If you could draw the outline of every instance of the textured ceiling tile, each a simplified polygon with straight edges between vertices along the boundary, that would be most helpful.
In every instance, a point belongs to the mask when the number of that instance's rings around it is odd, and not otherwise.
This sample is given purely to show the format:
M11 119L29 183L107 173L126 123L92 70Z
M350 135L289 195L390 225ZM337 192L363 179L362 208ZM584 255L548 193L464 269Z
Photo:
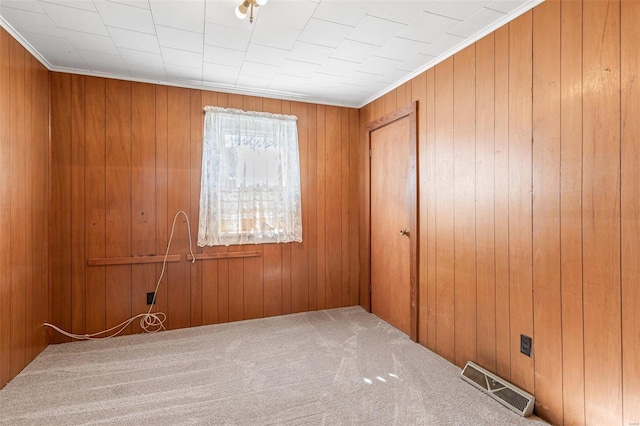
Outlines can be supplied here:
M284 49L280 49L252 44L250 44L245 56L243 60L252 62L270 65L279 66L283 63L290 51Z
M406 71L411 72L422 68L428 63L432 61L437 57L428 55L421 54L416 54L402 64L397 67L397 69Z
M354 27L362 20L375 3L367 1L324 1L319 4L314 14L314 18L322 19L326 21L333 22Z
M129 75L128 70L122 58L118 55L110 55L96 52L81 50L77 50L78 53L92 70L92 71L105 73Z
M130 6L146 9L150 9L149 0L105 0L114 3L118 3ZM93 3L100 1L106 1L104 0L92 0L95 2ZM72 0L70 1L74 1L76 0ZM159 0L155 0L153 1L157 1Z
M23 10L1 7L0 12L4 19L8 21L14 29L20 32L26 32L57 37L63 37L63 35L58 28L50 18L50 17L44 14L36 13Z
M207 22L205 32L205 44L221 47L229 49L245 51L248 47L252 35L251 31L237 28L224 26Z
M424 11L436 1L394 1L392 2L379 2L369 13L369 15L404 24L409 24L415 20Z
M153 53L143 52L121 48L120 53L125 62L128 66L138 66L142 67L163 68L164 66L162 55Z
M217 64L205 63L203 69L203 80L210 82L214 82L219 81L226 83L235 83L240 71L240 67L235 67Z
M45 0L46 3L51 3L60 5L70 7L81 9L88 11L97 12L96 8L93 1L87 0Z
M344 61L344 60L329 58L317 71L321 73L340 76L345 77L351 73L357 68L361 66L360 63Z
M496 0L489 3L486 7L506 14L514 11L520 7L526 4L528 2L525 0Z
M446 0L439 0L428 9L429 12L440 15L460 20L465 20L473 15L483 8L485 4L490 1L478 0L458 0L454 1Z
M43 9L39 6L37 0L2 0L0 2L1 8L10 8L23 10L36 13L45 13Z
M245 52L236 50L222 48L215 46L205 45L204 50L204 61L207 62L236 67L240 67L244 59Z
M280 67L278 72L285 75L296 76L303 78L307 78L314 74L318 69L321 65L311 63L292 60L286 59Z
M307 101L359 105L416 72L452 53L470 38L474 40L487 28L505 20L504 12L520 11L538 0L460 0L382 0L370 2L353 0L273 0L254 11L254 22L236 19L234 10L241 0L46 0L0 0L0 14L31 46L57 70L72 69L77 72L126 78L146 79L218 90L233 90L240 93L278 95Z
M68 41L62 37L55 37L39 34L23 32L22 35L31 45L53 65L63 67L78 69L88 69L87 66Z
M361 63L371 56L381 48L378 46L346 39L332 52L331 56L332 58Z
M489 26L494 22L504 17L506 14L485 8L481 10L457 26L448 31L452 34L467 38L471 37L480 32L485 28Z
M269 65L261 64L250 62L245 61L242 66L240 72L241 76L255 77L269 79L273 78L277 72L279 67Z
M108 26L151 34L155 34L154 24L150 10L140 8L112 2L97 2L96 5L104 23Z
M257 22L251 39L251 43L287 50L291 49L297 40L300 34L300 30L294 28L286 27L279 25L272 25L265 20Z
M363 63L358 69L360 71L365 71L373 74L384 75L390 71L395 69L403 63L397 60L373 56Z
M174 64L165 64L165 68L167 75L168 79L174 79L179 82L197 83L202 81L203 72L201 68L195 68Z
M154 35L142 33L134 31L110 27L107 28L116 46L119 47L136 50L154 53L160 53L157 37Z
M294 44L288 55L288 59L318 64L321 64L331 55L332 49L326 46L322 46L314 44L299 41Z
M79 32L66 29L62 29L61 31L74 48L109 54L118 55L119 52L111 37Z
M334 48L340 45L340 44L348 34L352 31L352 27L316 19L311 19L300 36L299 40L302 41L315 44Z
M449 34L445 34L435 40L419 53L434 56L438 56L446 52L455 47L461 43L463 43L465 39L461 37Z
M399 34L401 37L423 42L430 43L444 33L458 25L462 21L429 13L424 13L405 30Z
M376 52L376 56L405 61L424 49L427 45L423 43L412 40L397 38L393 38L386 44Z
M158 68L142 66L131 65L127 64L128 70L132 77L140 78L145 79L149 79L163 81L167 81L167 76L164 67Z
M153 16L153 20L155 24L184 30L192 32L204 33L204 21L203 17L205 13L205 0L192 0L180 2L159 1L155 0L150 3Z
M376 45L382 46L406 28L406 25L370 16L366 16L348 36L348 39Z
M260 13L259 20L257 17L255 22L269 22L270 25L279 25L300 30L304 29L316 9L317 4L306 1L287 1L279 2L273 1L259 8ZM234 3L236 6L239 1Z
M169 27L157 26L156 27L157 36L160 46L167 47L194 52L199 53L203 53L204 47L204 38L203 33L191 32Z
M202 58L202 54L175 49L165 47L161 47L162 56L165 64L171 64L184 66L189 67L197 68L201 68L203 60Z

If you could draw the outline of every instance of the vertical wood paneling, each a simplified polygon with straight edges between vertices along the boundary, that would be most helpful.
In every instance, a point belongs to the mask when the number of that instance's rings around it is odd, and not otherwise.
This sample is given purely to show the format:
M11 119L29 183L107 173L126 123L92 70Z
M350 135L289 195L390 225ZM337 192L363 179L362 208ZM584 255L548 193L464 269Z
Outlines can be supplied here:
M79 202L70 205L71 273L70 279L71 285L72 323L71 329L73 333L82 334L86 332L85 310L86 290L85 284L86 280L85 271L86 266L85 239L85 195L86 191L85 184L85 110L84 105L85 99L84 78L73 74L71 78L71 154L70 173L71 197Z
M427 320L426 345L459 365L468 357L536 395L536 414L555 424L632 424L638 421L638 316L637 263L638 205L637 146L638 54L637 44L640 9L634 1L588 2L561 0L544 3L455 55L455 68L446 61L410 81L413 89L426 78L426 116L419 115L419 147L421 227L421 249L428 254L420 259L420 287L429 293L419 301L426 304ZM407 88L405 84L360 109L363 124L375 120L405 99ZM476 220L474 256L478 286L474 290L462 276L468 272L464 245L468 242L459 228ZM475 150L475 212L466 218L467 180L463 166ZM475 118L466 118L461 92L468 93L475 81ZM533 359L520 354L520 333L533 336ZM457 66L463 56L475 50L476 66ZM475 124L475 146L466 145L466 131ZM468 336L467 320L475 312L478 328ZM366 214L363 220L361 247L368 247ZM475 356L465 345L471 338L476 340ZM442 348L453 338L448 357ZM434 303L429 290L433 279ZM361 205L367 205L366 196L361 196Z
M427 158L426 125L427 110L426 99L427 94L426 83L426 72L412 80L410 100L417 102L417 126L418 150L417 154L418 162L418 189L417 193L418 199L418 213L419 235L418 239L421 243L419 247L419 265L426 265L419 268L418 287L418 340L422 345L427 346L428 332L428 300L427 275L430 269L427 263L429 252L428 245L428 231L429 221L427 216L431 203L427 196L427 188L431 181L427 177L430 171L427 167L427 161L418 161Z
M309 250L308 231L309 223L308 219L309 215L309 162L308 153L309 149L308 136L308 112L307 105L301 103L295 102L291 104L291 114L298 117L297 125L298 129L301 189L303 242L292 245L291 254L291 306L292 312L303 312L309 310ZM353 110L357 114L357 110ZM358 147L354 143L353 146ZM356 300L353 304L357 304Z
M87 257L106 257L106 224L105 159L106 155L105 111L106 97L106 85L104 79L92 78L85 78L85 185L87 189L85 197L86 227L85 235L86 253ZM87 267L86 276L86 325L87 333L95 333L105 329L106 293L106 268L101 266ZM52 131L52 153L56 151L60 142ZM52 104L52 117L63 112L57 104ZM52 199L56 198L58 191L56 187L51 187ZM66 305L59 305L52 300L52 313L54 305L57 310ZM50 216L54 217L56 207L52 204ZM52 163L52 176L56 173L56 165ZM52 289L58 284L52 275ZM56 236L52 234L52 245L57 243ZM52 81L60 77L56 74L52 74ZM58 98L54 89L52 99ZM58 325L53 317L54 324Z
M10 153L11 162L10 171L14 179L22 184L11 185L11 206L10 210L11 222L10 236L12 249L10 266L11 270L11 358L11 373L14 377L27 363L26 354L26 291L28 276L26 261L26 222L27 200L23 185L27 174L25 132L25 56L26 52L15 39L10 40L10 101L11 105L10 114L11 119L10 128L10 135L12 142ZM69 174L67 161L65 177L68 178ZM65 260L69 259L67 248ZM65 155L65 160L68 160L68 151ZM70 261L65 265L70 268ZM70 297L70 291L65 296Z
M106 80L106 153L105 157L106 217L106 257L131 256L131 83L114 80ZM131 317L131 301L132 297L130 264L106 268L106 327L110 328ZM130 333L130 326L123 333Z
M495 259L495 229L494 225L495 211L495 89L495 34L490 34L476 44L476 172L476 257L477 279L477 363L491 371L496 371L496 328Z
M495 236L495 255L496 335L496 354L497 372L500 376L510 380L511 376L511 358L510 307L509 254L509 144L509 26L505 26L495 32L495 178L494 182L495 194L494 230Z
M510 294L511 360L511 381L530 393L534 393L534 376L533 359L521 354L519 346L520 335L533 336L532 275L532 167L531 124L532 108L531 101L532 79L532 13L528 12L509 24L510 35L509 54L509 64L520 64L509 72L509 263Z
M619 2L596 2L586 1L583 5L583 25L585 29L583 41L583 202L582 206L583 224L583 300L584 306L585 394L586 424L620 424L622 419L622 409L620 263L620 86Z
M11 227L10 218L11 199L10 194L10 186L4 183L10 181L10 142L10 101L9 97L10 89L10 76L9 35L4 29L0 29L0 176L2 184L0 188L0 387L4 386L12 377L10 370L10 359L12 346L10 341L11 329L11 279L10 262L11 244L10 231Z
M349 233L350 225L350 146L349 142L351 134L350 135L349 120L350 122L349 111L345 108L341 108L341 178L338 183L341 189L341 254L342 261L341 270L341 306L350 306L350 235Z
M562 353L560 272L561 268L560 243L560 53L560 1L549 0L533 11L533 138L536 142L533 146L533 185L535 192L533 199L533 268L534 330L536 352L540 352L541 356L535 358L535 391L538 396L537 413L555 424L562 424Z
M32 183L34 174L28 172L28 166L33 163L32 155L33 147L31 143L24 143L25 157L24 162L25 166L24 183L23 191L25 196L25 208L24 212L25 220L25 251L26 255L24 260L25 276L24 288L25 306L24 322L25 332L25 350L24 355L26 364L31 358L32 347L33 339L32 318L33 296L33 276L34 270L32 261L33 245L33 235L32 220L33 204ZM24 73L24 86L23 90L24 102L24 141L33 141L33 129L31 117L33 110L31 91L33 91L32 75L31 70L33 64L31 55L24 51L23 53L25 62Z
M47 341L44 327L40 326L49 319L49 267L48 263L49 241L48 237L49 223L48 209L49 201L49 154L49 71L34 58L33 59L36 84L32 94L34 98L34 114L32 118L34 127L34 156L30 168L35 172L33 182L33 198L35 205L33 220L34 224L34 231L39 237L34 240L34 255L32 259L34 266L33 330L34 346L31 356L34 357L47 347Z
M190 156L189 175L190 183L189 187L190 191L190 210L189 214L191 231L192 247L194 253L199 253L203 250L197 246L197 239L199 219L200 180L201 174L202 152L202 137L204 122L204 116L202 108L202 91L198 90L190 90ZM195 262L190 265L191 320L190 325L194 326L203 325L203 301L202 262Z
M582 243L582 105L582 2L563 1L561 5L561 106L561 226L560 230L561 240L562 330L563 396L564 419L567 424L579 424L584 423L585 408L584 403L584 357L583 332Z
M326 186L326 114L327 106L317 105L317 136L316 151L317 166L316 208L317 250L316 254L317 264L317 280L318 284L326 282ZM318 309L326 309L326 286L318 285L317 302Z
M146 84L131 84L131 123L137 123L131 129L131 222L132 242L131 251L134 256L154 254L159 254L156 244L156 149L155 143L156 115L148 112L156 110L155 102L156 96L154 86ZM147 311L146 298L146 293L155 291L156 282L156 267L152 264L132 265L132 314L136 315ZM138 333L142 331L138 322L133 322L131 332Z
M455 264L454 285L455 315L455 363L462 368L468 360L476 359L476 273L475 174L475 127L476 123L475 110L475 79L468 78L468 73L475 74L475 46L471 46L454 56L454 170L454 248Z
M56 110L58 133L52 139L53 150L65 157L54 164L54 174L65 172L71 163L68 154L78 148L83 153L77 174L85 173L84 191L74 191L68 175L52 192L61 204L85 211L84 227L76 225L86 251L82 264L92 257L164 254L174 216L181 209L190 217L193 243L197 237L202 148L203 106L210 104L219 106L297 115L300 139L304 243L195 248L197 252L260 251L262 256L245 258L199 261L192 265L184 259L189 250L184 217L178 216L170 253L184 256L182 261L168 264L157 295L155 311L166 312L168 328L195 326L317 309L319 293L330 295L332 307L358 303L359 230L351 209L358 204L350 192L359 182L358 166L353 170L351 153L360 147L352 138L359 137L359 111L262 98L165 87L54 73L55 82L66 82L66 86L56 89L60 94ZM78 323L86 322L88 331L97 332L106 327L147 309L145 292L152 291L161 272L161 264L124 266L86 267L85 300L78 308ZM72 234L68 225L63 234L55 237L61 253L69 253L73 245L68 240ZM69 294L57 312L72 312L70 291L69 287L62 294ZM338 248L329 260L327 236ZM321 186L342 195L330 198L324 188L319 198L317 188ZM70 147L69 136L78 133L78 146ZM56 214L66 213L56 221L71 220L64 210L57 210ZM70 265L67 260L64 272L68 278ZM319 234L323 242L322 249L317 246ZM332 220L332 231L325 227ZM319 276L318 264L325 273ZM315 211L320 200L323 208ZM131 331L141 331L137 324ZM334 156L328 162L324 155ZM79 128L84 130L84 143ZM320 150L324 158L316 158ZM319 175L318 162L323 164ZM333 275L325 274L329 267Z
M317 254L318 250L317 245L318 238L317 215L317 140L317 109L316 105L308 105L308 130L309 134L308 149L308 172L309 176L308 185L309 194L308 199L308 225L306 233L309 241L309 310L318 310L318 299Z
M455 361L454 296L455 292L454 285L455 276L454 261L455 257L454 248L454 196L452 190L454 183L454 148L453 144L454 106L454 83L453 79L454 69L454 61L452 57L435 66L435 147L436 169L436 216L435 220L436 262L436 343L435 350L440 355L451 362Z
M51 222L56 225L50 228L52 243L50 266L50 273L52 278L51 293L51 306L71 306L71 261L70 257L71 243L70 205L67 201L71 198L70 174L71 152L71 75L54 75L51 82L52 88L52 111L51 138L61 141L56 150L51 151L52 172L50 177L52 189L51 204ZM72 309L64 310L52 309L52 321L64 329L71 330L71 321ZM56 343L70 340L59 335L50 334L51 342Z
M361 128L360 137L361 142L360 155L361 160L359 164L361 169L360 192L360 205L361 207L360 220L361 231L360 236L360 303L367 311L371 311L370 278L370 188L369 180L364 177L369 176L370 170L370 143L368 133L365 128L366 124L373 120L372 110L375 103L374 101L360 110L360 124Z
M349 112L349 126L350 134L348 140L343 141L344 144L348 144L349 148L349 220L349 255L350 259L349 274L349 305L357 305L359 302L359 282L360 278L359 245L359 233L360 211L359 198L360 184L359 161L360 145L352 142L359 141L360 131L360 115L358 110L352 109Z
M325 215L325 259L326 265L325 269L327 282L325 298L326 302L325 308L335 308L341 306L341 286L342 282L341 273L342 256L341 251L341 204L342 200L340 183L342 171L341 150L341 118L340 107L326 107L325 129L326 133L325 140L326 151L325 174L325 198L335 198L337 202L326 202Z
M168 91L168 108L167 125L168 145L167 156L168 172L167 225L169 233L175 215L179 211L183 211L189 215L190 211L189 175L190 161L190 90L170 87ZM167 324L170 329L189 327L191 315L190 265L185 262L167 264L167 273L168 277L167 286ZM171 249L171 253L183 253L188 252L188 241L185 217L179 216L176 222L175 231Z
M49 259L49 221L47 215L49 172L48 140L49 72L4 30L0 28L0 389L43 350L46 345L43 323L48 315ZM63 167L53 180L57 183L69 182L70 172L70 159L69 139L66 148L54 159ZM70 277L70 256L71 248L70 244L58 256L62 262L54 272ZM58 233L69 241L70 231L68 207L58 215L68 224ZM55 297L71 302L71 284L56 289ZM71 325L71 306L59 317ZM62 102L69 102L68 90ZM55 131L66 133L58 126ZM66 127L71 124L67 115Z
M426 269L427 277L426 287L427 309L427 347L436 352L437 309L436 264L436 190L437 186L436 177L436 158L435 117L435 71L431 69L426 72L426 103L423 107L426 111L425 124L426 142L425 157L422 161L419 155L419 163L426 161L427 165L426 207L423 203L419 205L419 213L426 211L427 219L426 227L427 233L426 249L427 257ZM422 117L419 104L418 120ZM419 185L418 192L421 193L423 187ZM424 270L424 263L419 270ZM417 125L420 127L420 120Z
M279 244L265 244L263 248L264 264L264 304L265 316L283 315L282 299L283 301L281 272L282 264L282 252ZM269 112L279 114L282 112L282 101L273 99L263 99L263 109Z
M168 204L168 87L155 86L155 156L156 176L155 181L156 205L155 209L156 223L156 246L159 254L164 255L166 252L172 218L169 217ZM168 298L168 271L164 268L164 275L162 265L157 265L155 269L155 282L157 286L160 281L156 298L156 305L154 311L167 312Z
M225 259L217 262L218 276L218 312L219 322L229 322L229 261ZM228 94L219 93L218 96L218 106L224 107L228 107ZM228 247L216 247L217 252L228 252ZM266 282L266 276L265 278L265 284Z
M637 261L640 257L640 172L638 168L640 161L640 148L637 143L640 132L640 124L638 120L640 109L638 102L640 98L640 56L637 42L640 38L640 2L624 1L621 4L621 104L623 113L621 135L621 221L622 251L621 255L622 269L622 344L623 356L622 360L623 402L623 424L631 424L640 420L640 366L638 362L640 351L640 287L637 280L640 275L640 265Z

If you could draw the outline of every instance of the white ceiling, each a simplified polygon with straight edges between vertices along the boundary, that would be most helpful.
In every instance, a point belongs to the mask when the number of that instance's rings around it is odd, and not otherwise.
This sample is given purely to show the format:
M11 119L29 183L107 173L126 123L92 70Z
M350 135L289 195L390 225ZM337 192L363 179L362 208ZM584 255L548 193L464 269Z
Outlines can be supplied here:
M401 0L366 1L360 0L272 0L256 10L254 23L236 18L234 11L240 0L0 0L0 23L51 70L278 98L359 107L399 85L536 5L543 0Z

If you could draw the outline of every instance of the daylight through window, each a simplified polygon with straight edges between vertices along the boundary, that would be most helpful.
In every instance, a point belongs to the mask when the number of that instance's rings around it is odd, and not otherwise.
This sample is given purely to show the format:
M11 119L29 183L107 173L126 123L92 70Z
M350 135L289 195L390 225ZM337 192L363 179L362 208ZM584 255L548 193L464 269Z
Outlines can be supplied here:
M245 112L240 110L215 107L205 107L205 117L198 242L198 246L229 245L234 244L302 242L302 233L299 156L296 117L259 112Z

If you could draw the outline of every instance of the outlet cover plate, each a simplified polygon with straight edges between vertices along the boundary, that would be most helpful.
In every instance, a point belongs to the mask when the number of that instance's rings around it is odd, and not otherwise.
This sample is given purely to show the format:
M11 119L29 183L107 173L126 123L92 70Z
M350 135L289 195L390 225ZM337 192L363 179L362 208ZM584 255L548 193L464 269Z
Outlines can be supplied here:
M520 339L521 337L520 348L521 353L529 357L531 357L532 351L532 338L528 336L524 335L521 334Z

